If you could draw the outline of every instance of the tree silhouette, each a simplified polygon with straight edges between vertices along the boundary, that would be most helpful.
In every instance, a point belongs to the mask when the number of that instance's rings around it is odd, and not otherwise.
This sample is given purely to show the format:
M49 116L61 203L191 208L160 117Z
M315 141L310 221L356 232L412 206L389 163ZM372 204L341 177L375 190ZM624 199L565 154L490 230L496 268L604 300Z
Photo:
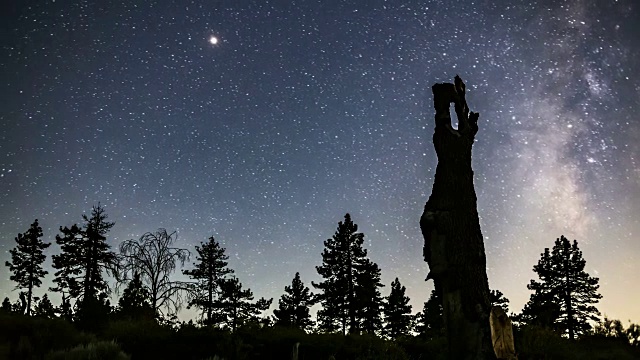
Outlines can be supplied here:
M100 292L94 298L93 296L89 297L85 296L81 302L77 304L77 310L75 313L75 319L80 329L93 332L101 332L107 324L113 309L111 305L109 297L106 292Z
M128 319L155 318L155 312L150 302L150 296L148 291L143 284L138 273L134 273L133 277L129 282L118 302L117 314Z
M599 310L594 306L602 297L598 292L598 278L592 277L584 271L586 262L583 258L576 239L572 243L563 236L556 240L552 251L546 248L540 259L533 269L541 281L532 280L526 287L534 292L529 301L525 306L518 320L525 323L535 323L550 326L565 334L572 339L592 328L588 320L598 321Z
M494 356L488 319L491 308L486 267L486 257L477 208L477 198L473 182L472 149L478 129L478 113L470 112L466 100L465 84L460 77L456 76L453 83L436 83L432 87L435 116L435 128L433 142L438 161L431 195L425 205L420 221L420 225L424 240L423 254L430 271L426 279L433 279L435 287L442 299L450 359L479 359ZM458 122L458 129L452 127L450 103L454 103Z
M73 321L73 317L74 315L72 305L71 305L69 296L67 296L65 292L62 292L62 300L61 304L56 310L58 316L68 321L68 322L72 322Z
M24 314L26 310L26 300L24 300L24 294L22 291L19 295L21 299L17 299L11 306L12 306L12 312L20 314Z
M317 300L322 303L322 308L318 313L318 317L320 329L330 332L340 329L345 335L348 327L350 332L357 332L359 325L357 321L356 280L359 265L363 265L366 259L367 251L363 249L364 235L358 231L358 226L352 222L350 214L344 215L344 221L339 221L337 230L331 239L324 241L325 248L322 254L323 262L321 266L316 266L316 270L325 279L319 283L312 282L313 286L321 291L317 296Z
M10 313L13 311L11 302L10 301L8 297L5 297L3 301L0 309L4 312L6 313Z
M364 259L361 263L356 265L355 284L355 298L354 305L356 312L358 330L373 334L382 329L382 322L383 300L379 288L384 286L381 282L381 271L377 264L368 259Z
M42 298L38 302L34 310L34 315L42 317L51 319L56 317L56 313L54 307L50 301L47 294L44 294Z
M299 272L295 273L291 286L285 286L285 294L282 295L278 303L278 309L274 309L275 321L276 325L295 327L304 330L306 330L313 325L310 313L310 308L314 303L314 297L309 288L304 285L300 278Z
M490 290L490 298L492 306L499 306L504 310L505 314L508 313L508 309L509 299L507 299L501 291L497 290Z
M593 334L602 336L606 337L621 338L626 338L626 334L623 326L621 321L616 319L609 319L606 315L601 322L596 323L593 329Z
M158 316L164 315L162 309L166 309L168 314L176 313L181 307L185 298L193 289L192 285L186 282L173 280L169 277L175 270L178 263L183 266L190 256L189 250L173 247L173 243L177 238L176 232L168 233L166 229L160 228L155 233L149 232L145 233L137 240L125 240L120 247L121 260L119 277L124 281L135 274L139 274L142 283L149 295L151 305Z
M6 261L5 264L13 274L9 279L17 283L15 289L26 289L25 295L27 303L26 306L26 314L30 316L32 307L33 289L41 286L42 283L41 278L45 276L48 272L43 269L42 265L46 258L42 251L52 245L49 243L45 243L40 239L43 235L42 230L36 219L24 235L19 233L15 240L17 244L15 248L9 250L11 257L11 261Z
M72 298L79 299L83 302L82 306L87 310L90 302L96 305L98 298L110 290L102 272L107 271L115 275L117 268L117 258L106 242L106 235L115 223L106 221L108 217L103 207L99 204L92 208L91 217L82 214L84 222L83 229L74 224L70 227L60 227L61 235L56 235L56 243L61 247L61 253L53 256L53 268L58 270L55 274L54 282L57 286L49 290L57 292L63 292Z
M191 300L188 305L188 307L194 306L202 310L203 322L207 325L213 325L218 323L220 319L214 317L215 313L216 301L220 293L220 281L228 275L235 272L227 267L229 258L225 253L225 248L221 247L214 237L210 237L207 243L201 243L201 246L196 246L197 256L194 264L195 268L191 270L184 270L183 274L187 275L192 279L196 280Z
M385 324L384 330L388 336L393 339L397 339L398 337L408 335L411 324L411 315L412 307L409 303L410 299L405 294L406 288L400 284L398 277L391 283L391 291L384 304Z
M114 253L110 251L110 247L106 242L106 235L116 223L105 221L108 217L103 206L99 205L92 207L91 218L84 214L82 216L84 223L84 232L86 241L84 245L86 253L86 263L85 280L83 284L85 299L90 298L104 298L109 289L107 282L103 280L102 275L101 263L112 272L117 269L117 259ZM96 284L104 284L104 291L98 294ZM89 281L86 279L93 279Z
M530 300L525 304L521 313L516 315L514 320L521 324L528 324L548 328L559 331L559 327L557 321L561 315L561 307L552 294L548 293L535 293L530 295Z
M640 347L640 325L638 324L631 323L627 329L625 330L628 339L631 345L636 347Z
M431 293L429 299L424 304L422 312L418 314L417 324L416 329L421 336L430 339L436 338L444 335L445 324L444 326L442 299L434 288Z
M610 319L605 315L604 319L596 324L591 332L594 335L623 340L625 344L629 344L632 346L640 346L640 325L629 322L627 329L625 329L620 320L614 319Z
M220 281L221 293L216 306L222 318L222 323L232 332L236 332L238 327L248 322L258 322L260 314L269 308L273 299L268 300L261 298L253 303L254 296L250 289L243 290L242 285L237 278L233 277L228 279L223 279Z
M59 269L55 272L53 281L57 286L49 289L52 291L59 292L65 292L72 298L77 298L81 296L84 288L82 285L83 279L82 273L86 270L86 264L92 259L87 259L88 252L86 252L84 234L81 228L76 223L70 227L60 227L61 235L56 235L56 242L61 248L61 253L52 255L53 264L52 265L54 269ZM97 284L101 289L103 284Z

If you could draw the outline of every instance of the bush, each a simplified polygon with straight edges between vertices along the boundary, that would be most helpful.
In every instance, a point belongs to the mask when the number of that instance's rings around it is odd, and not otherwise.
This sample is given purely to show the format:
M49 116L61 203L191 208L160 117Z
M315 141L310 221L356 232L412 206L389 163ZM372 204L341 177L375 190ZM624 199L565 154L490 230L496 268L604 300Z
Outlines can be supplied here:
M80 345L68 350L57 351L49 354L45 359L48 360L128 360L131 358L124 353L116 343L112 341L100 341L96 342L92 342L86 345Z
M577 345L579 358L582 359L605 360L629 360L640 359L640 349L636 347L631 346L626 339L622 339L592 335L590 336L586 336L578 340Z
M448 360L448 352L447 348L448 346L447 339L443 336L429 339L421 336L409 336L398 339L398 343L404 350L410 359Z
M19 314L0 314L0 343L8 344L2 351L10 355L2 358L18 358L22 359L41 358L46 354L52 351L70 348L79 344L86 344L95 340L95 336L83 333L76 330L73 325L61 319L50 319L38 317L30 317Z
M576 355L576 348L575 344L567 339L563 338L557 333L550 329L537 326L524 326L514 331L514 337L515 347L519 360L525 360L534 359L538 360L555 359L566 359L568 360L581 358Z
M188 324L180 326L173 336L173 346L172 350L176 357L183 359L187 359L200 360L206 358L212 358L217 355L222 358L231 359L235 359L230 355L236 353L231 334L229 332L210 327L196 327Z
M170 358L171 348L174 344L172 337L173 331L163 327L152 320L126 321L122 320L108 323L102 334L102 338L115 340L125 352L129 354L134 359L161 358Z
M595 335L591 335L583 336L574 342L549 329L536 326L523 326L514 333L515 344L519 360L540 359L558 359L605 360L625 360L640 359L640 349L636 349L623 339L611 338Z
M393 342L385 340L373 335L350 335L344 336L340 334L307 334L300 330L287 328L274 327L259 329L240 329L236 335L240 340L242 348L236 349L243 352L243 357L251 359L291 359L294 347L298 347L298 358L306 360L326 360L330 358L352 360L372 360L376 359L395 360L404 360L409 358L402 348Z

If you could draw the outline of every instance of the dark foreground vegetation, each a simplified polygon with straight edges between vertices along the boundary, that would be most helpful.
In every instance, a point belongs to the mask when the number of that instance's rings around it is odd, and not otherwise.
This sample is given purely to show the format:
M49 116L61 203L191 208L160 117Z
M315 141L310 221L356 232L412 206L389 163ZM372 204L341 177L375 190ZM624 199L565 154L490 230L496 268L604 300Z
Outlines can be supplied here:
M160 324L151 319L128 320L110 319L100 331L93 333L82 332L72 324L60 318L50 319L38 316L30 316L2 311L0 315L0 359L216 359L298 359L302 360L355 359L447 359L445 337L405 336L393 341L369 334L359 335L326 334L306 333L299 329L253 324L247 324L237 329L236 333L209 327L196 326L190 323L170 324ZM572 341L551 330L534 326L524 326L516 330L515 337L519 360L536 359L640 359L640 347L631 345L623 333L605 332L603 328L598 328L592 333Z

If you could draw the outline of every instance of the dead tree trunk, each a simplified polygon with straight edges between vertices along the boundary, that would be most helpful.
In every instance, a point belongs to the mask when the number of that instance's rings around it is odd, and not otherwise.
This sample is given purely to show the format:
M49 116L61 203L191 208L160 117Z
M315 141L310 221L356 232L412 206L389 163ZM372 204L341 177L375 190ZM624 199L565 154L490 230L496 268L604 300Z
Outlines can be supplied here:
M449 347L449 358L457 360L468 359L495 359L491 343L489 322L490 304L484 245L478 217L471 162L472 147L478 130L477 121L480 114L469 111L465 98L465 83L456 75L454 83L433 84L434 106L436 111L433 141L438 160L432 193L425 206L420 222L422 233L425 240L424 257L431 270L426 280L433 278L437 292L441 294L446 331ZM454 103L459 125L456 130L451 125L450 103Z

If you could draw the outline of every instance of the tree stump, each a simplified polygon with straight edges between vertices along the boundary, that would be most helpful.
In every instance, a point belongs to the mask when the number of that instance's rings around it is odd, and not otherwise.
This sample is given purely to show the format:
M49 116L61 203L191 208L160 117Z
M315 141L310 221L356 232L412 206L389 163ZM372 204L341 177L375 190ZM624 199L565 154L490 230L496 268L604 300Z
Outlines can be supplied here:
M511 321L502 308L498 306L493 306L490 315L490 325L493 348L497 358L501 360L517 360L514 343L512 327Z
M456 75L454 83L436 83L432 88L436 113L433 141L438 160L432 192L424 208L420 224L425 243L423 253L431 271L426 279L434 279L436 291L441 295L450 359L495 359L490 338L489 317L491 308L486 270L486 260L483 240L478 217L471 159L472 148L477 130L478 113L470 112L465 99L465 83ZM454 103L459 125L457 129L451 126L450 103Z

